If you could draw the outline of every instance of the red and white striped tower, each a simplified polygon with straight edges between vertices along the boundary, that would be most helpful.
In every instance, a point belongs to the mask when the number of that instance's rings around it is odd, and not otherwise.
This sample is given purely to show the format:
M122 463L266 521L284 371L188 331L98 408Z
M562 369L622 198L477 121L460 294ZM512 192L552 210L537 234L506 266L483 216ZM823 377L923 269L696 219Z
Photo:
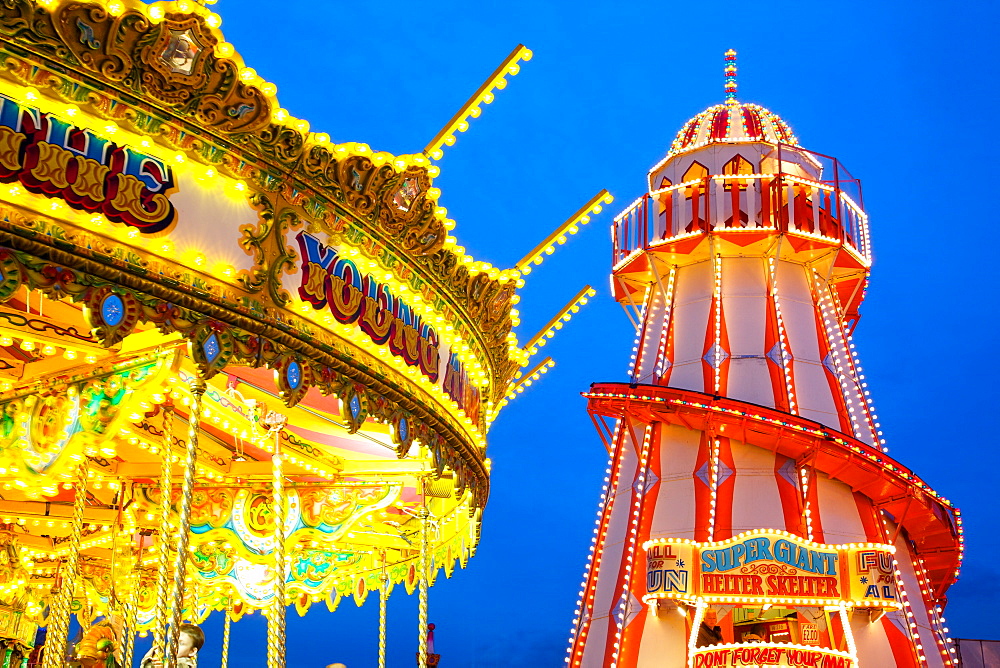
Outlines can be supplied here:
M958 511L886 452L851 337L868 278L871 254L859 183L836 159L803 149L787 125L768 109L736 101L735 52L726 53L727 101L698 114L681 128L667 156L648 173L648 191L614 220L612 291L637 325L629 383L595 383L587 394L589 409L609 450L609 467L567 659L569 666L680 667L765 665L874 667L957 665L942 615L947 587L956 580L963 545ZM725 643L699 647L698 635L705 613L714 611Z

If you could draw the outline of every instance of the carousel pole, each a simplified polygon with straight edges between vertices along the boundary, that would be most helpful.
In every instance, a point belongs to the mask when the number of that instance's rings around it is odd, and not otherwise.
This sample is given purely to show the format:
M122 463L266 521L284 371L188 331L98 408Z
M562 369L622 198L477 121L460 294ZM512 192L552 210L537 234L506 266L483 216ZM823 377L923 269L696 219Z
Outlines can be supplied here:
M387 622L388 577L385 571L385 557L383 552L383 571L380 577L379 602L379 636L378 659L378 668L386 668Z
M268 624L268 668L285 668L285 595L286 591L285 542L286 500L284 490L283 458L280 448L280 434L287 421L285 417L272 412L268 417L267 428L274 436L272 463L273 483L273 504L275 524L274 532L275 548L274 552L275 588Z
M166 635L168 620L167 616L168 606L169 557L170 512L172 489L172 462L174 408L169 394L167 398L163 406L163 439L160 450L161 460L161 469L159 485L160 491L160 523L157 542L158 558L157 579L153 634L153 648L163 657L166 650Z
M181 493L181 505L178 521L178 533L177 552L175 557L170 599L170 626L164 663L165 668L176 668L182 615L187 556L190 538L189 527L194 484L194 477L198 446L202 405L202 398L206 390L206 382L199 378L192 381L191 386L192 396Z
M125 638L123 650L123 667L131 668L134 656L136 632L136 621L138 614L138 602L131 597L126 597L125 610L125 617L123 631ZM130 541L130 555L135 557L130 576L130 591L136 591L140 582L142 569L142 543L141 538L137 547ZM134 483L130 488L130 499L134 500L135 496ZM133 541L136 536L132 534Z
M78 567L87 489L87 460L85 457L78 466L68 555L61 570L61 581L57 599L53 605L53 617L50 623L46 639L42 668L60 668L65 662L65 645L67 641L73 596Z
M126 667L132 666L135 646L135 622L137 614L137 603L130 597L126 597L124 608L123 640L122 665ZM139 574L138 566L129 580L135 585L138 584Z
M430 513L426 505L426 480L423 484L419 514L421 535L419 569L418 628L419 637L418 644L418 668L427 668L428 652L427 638L428 622L428 553L429 547L428 524Z
M221 668L228 668L229 651L231 630L231 618L228 608L225 613L222 648L221 655Z

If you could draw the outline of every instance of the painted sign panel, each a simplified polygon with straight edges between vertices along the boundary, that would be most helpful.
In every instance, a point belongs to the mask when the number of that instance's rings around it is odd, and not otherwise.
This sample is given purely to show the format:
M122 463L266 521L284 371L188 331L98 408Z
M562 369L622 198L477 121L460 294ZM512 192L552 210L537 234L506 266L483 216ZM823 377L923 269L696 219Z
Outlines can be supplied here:
M750 599L771 599L789 602L837 603L848 600L856 605L872 605L897 602L891 547L877 544L825 545L806 540L784 532L756 532L742 534L724 542L698 543L667 539L647 543L647 595L672 598L703 597L713 600Z
M419 291L410 287L404 288L410 296L407 300L374 273L363 268L364 257L347 257L338 246L327 245L324 239L303 231L293 237L299 249L300 263L296 291L299 298L316 310L328 311L339 324L356 326L375 344L388 347L393 355L416 369L431 382L440 383L445 393L475 422L479 418L481 397L479 388L471 382L464 365L438 334L438 324L432 322L413 307L414 295L421 301L434 298L433 293L422 296Z
M801 668L854 668L856 664L850 655L839 651L783 644L774 645L762 643L754 643L747 645L729 645L698 649L692 655L691 665L695 668L747 667L761 668L775 666Z
M169 227L176 215L169 197L175 186L171 169L159 159L116 144L86 129L77 127L51 114L17 101L5 95L0 95L0 182L19 182L29 191L64 200L74 208L102 213L110 220L123 223L146 233L156 233Z

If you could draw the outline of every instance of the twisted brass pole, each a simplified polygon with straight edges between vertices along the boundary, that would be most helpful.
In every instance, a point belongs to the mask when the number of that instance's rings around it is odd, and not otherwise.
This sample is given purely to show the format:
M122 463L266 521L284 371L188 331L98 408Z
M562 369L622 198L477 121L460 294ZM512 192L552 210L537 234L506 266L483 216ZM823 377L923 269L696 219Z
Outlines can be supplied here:
M167 651L164 657L164 668L176 668L181 622L183 610L184 586L190 536L190 517L193 494L195 466L197 457L202 406L202 398L206 390L206 382L199 378L191 382L192 399L189 420L188 440L186 446L181 495L181 506L179 511L177 552L175 556L170 601L170 626Z
M231 629L231 617L228 608L225 612L225 618L223 634L223 641L221 657L221 668L228 668L228 662L230 641Z
M46 668L60 668L65 660L65 647L68 637L72 601L79 562L79 557L87 490L87 460L85 456L78 467L68 554L60 570L61 582L57 598L52 607L52 617L49 623L42 666Z
M159 485L160 495L160 523L157 539L158 560L156 594L153 634L153 648L163 657L166 650L166 635L168 623L167 610L168 585L170 570L169 538L170 532L170 513L172 490L172 457L174 409L168 398L168 403L164 404L163 422L164 430L160 451L161 459L161 469Z
M274 439L274 453L272 457L273 489L274 534L275 546L274 552L275 588L268 626L269 650L268 668L285 668L285 623L286 619L285 600L286 589L285 558L285 537L286 503L283 481L283 457L280 451L280 434L286 421L285 417L273 413L268 416L268 425Z
M379 636L378 659L378 668L386 668L386 656L387 636L386 632L387 618L388 577L384 571L384 556L383 558L383 572L380 577L380 587L379 594L380 598L379 619Z
M426 497L423 496L421 505L418 511L419 515L421 536L419 566L418 623L419 630L418 651L418 668L427 668L428 649L427 642L428 610L428 538L428 525L429 511L426 506Z

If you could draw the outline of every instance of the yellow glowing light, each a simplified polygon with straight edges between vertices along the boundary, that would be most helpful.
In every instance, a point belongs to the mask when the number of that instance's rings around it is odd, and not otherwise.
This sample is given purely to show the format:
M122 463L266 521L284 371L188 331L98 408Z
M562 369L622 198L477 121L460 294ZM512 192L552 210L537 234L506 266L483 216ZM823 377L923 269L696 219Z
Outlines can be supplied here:
M507 85L506 77L516 75L519 71L518 60L528 61L532 56L532 52L522 45L518 45L493 73L466 102L424 149L423 153L434 159L440 159L443 155L442 146L447 145L453 145L456 140L455 133L467 130L469 126L467 118L472 117L478 117L481 112L480 103L488 104L494 100L493 89L502 89Z
M524 274L530 273L532 264L541 264L543 254L553 254L555 242L566 234L575 234L580 225L587 224L590 220L590 213L597 214L602 211L602 204L610 204L615 199L607 190L602 190L548 236L517 263L514 267Z

